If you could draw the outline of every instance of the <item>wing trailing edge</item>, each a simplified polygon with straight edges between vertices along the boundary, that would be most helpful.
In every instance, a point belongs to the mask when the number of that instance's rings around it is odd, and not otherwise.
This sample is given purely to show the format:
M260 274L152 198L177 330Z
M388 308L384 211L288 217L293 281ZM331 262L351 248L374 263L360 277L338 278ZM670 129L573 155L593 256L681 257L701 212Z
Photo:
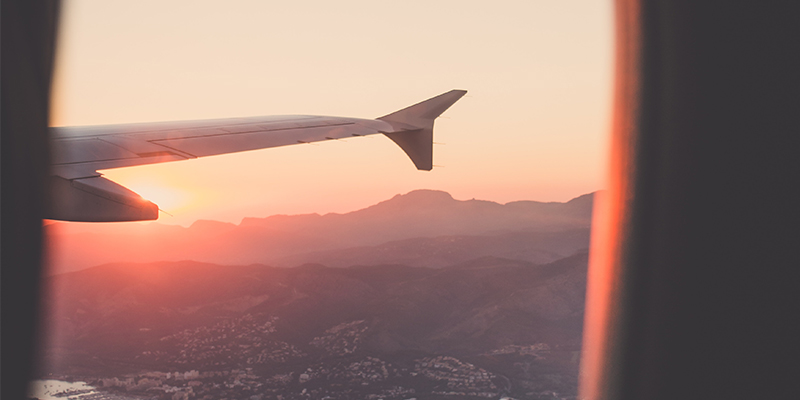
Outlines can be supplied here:
M410 158L418 170L430 171L433 167L433 128L434 120L468 92L464 90L453 90L376 119L389 123L394 130L390 132L381 132L396 143Z

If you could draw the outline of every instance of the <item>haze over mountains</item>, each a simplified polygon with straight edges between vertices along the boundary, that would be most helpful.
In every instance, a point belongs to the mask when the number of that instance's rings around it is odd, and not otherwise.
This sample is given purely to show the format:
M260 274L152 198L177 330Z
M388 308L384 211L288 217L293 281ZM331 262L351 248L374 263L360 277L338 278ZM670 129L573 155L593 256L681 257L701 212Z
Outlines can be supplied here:
M564 203L550 202L520 201L503 204L480 200L455 200L446 191L416 190L393 198L364 209L343 214L276 215L264 218L245 218L239 225L215 221L198 221L188 228L157 223L143 225L129 224L99 224L75 226L61 223L48 224L45 229L50 244L51 274L72 271L112 262L141 262L190 260L230 265L260 263L274 266L291 267L308 263L320 263L332 267L345 267L353 265L398 264L422 267L442 267L484 256L494 256L538 263L551 262L588 248L593 194L584 195Z
M160 224L90 225L50 224L46 228L56 251L57 271L45 280L46 316L49 332L41 374L65 374L91 382L107 391L161 399L191 398L204 399L228 398L339 399L363 398L384 399L498 399L506 395L522 399L576 398L593 193L560 204L523 201L502 204L478 200L459 201L442 191L419 190L346 214L278 216L244 219L239 225L201 220L187 228ZM192 382L175 376L192 376Z

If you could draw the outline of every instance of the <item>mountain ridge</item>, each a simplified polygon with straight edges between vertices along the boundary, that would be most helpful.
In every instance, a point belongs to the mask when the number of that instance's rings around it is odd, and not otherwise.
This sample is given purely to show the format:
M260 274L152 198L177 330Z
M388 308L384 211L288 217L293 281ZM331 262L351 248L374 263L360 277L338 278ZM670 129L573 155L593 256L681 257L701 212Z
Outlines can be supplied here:
M364 255L352 253L353 263L370 264L388 262L438 266L484 255L527 257L529 261L547 262L587 247L593 194L582 195L564 203L554 202L517 201L504 204L482 200L456 200L447 192L431 190L418 190L396 196L363 209L345 213L278 215L261 218L245 218L238 224L209 220L198 220L187 228L163 224L79 226L75 229L69 224L49 224L44 227L48 240L52 274L123 260L146 262L190 259L203 262L243 264L258 263L288 266L309 262L319 262L339 266L348 266L349 261L314 258L325 252L341 253L346 249L362 248ZM444 237L469 237L475 248L490 248L480 242L498 242L497 236L514 234L520 238L512 240L521 243L521 237L537 233L554 233L570 231L584 231L584 237L565 252L558 252L548 256L521 248L503 253L470 253L432 263L423 250ZM366 254L381 246L390 247L400 241L417 239L419 258L429 260L428 264L396 255L382 261Z

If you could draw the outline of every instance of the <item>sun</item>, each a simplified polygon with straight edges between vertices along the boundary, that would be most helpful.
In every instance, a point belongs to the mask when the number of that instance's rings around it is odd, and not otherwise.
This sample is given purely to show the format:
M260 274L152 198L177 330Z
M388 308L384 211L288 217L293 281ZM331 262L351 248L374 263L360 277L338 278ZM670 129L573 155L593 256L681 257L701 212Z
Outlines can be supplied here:
M160 210L170 215L184 211L192 206L193 200L193 196L188 192L179 188L181 186L175 184L162 176L143 173L137 173L132 169L123 168L119 169L102 171L103 175L107 178L120 184L138 194L143 198L156 204Z
M173 187L158 184L157 182L144 182L137 185L129 184L128 187L132 190L137 193L145 199L150 201L158 205L159 209L168 213L174 213L188 206L190 197L187 193Z

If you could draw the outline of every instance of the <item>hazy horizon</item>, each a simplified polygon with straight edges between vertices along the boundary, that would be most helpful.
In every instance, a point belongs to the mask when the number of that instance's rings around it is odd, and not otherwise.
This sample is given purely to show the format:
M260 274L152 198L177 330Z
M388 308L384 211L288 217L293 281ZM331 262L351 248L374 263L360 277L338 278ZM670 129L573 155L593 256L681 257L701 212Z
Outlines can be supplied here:
M70 232L77 232L83 231L82 227L91 230L91 227L103 226L114 227L123 227L129 225L144 225L155 224L173 226L179 226L185 228L190 227L198 221L212 221L240 225L244 219L260 219L279 216L291 216L314 215L324 216L330 214L346 214L362 210L392 199L399 196L403 196L415 192L441 192L450 195L453 200L458 201L465 201L474 200L495 203L501 205L518 202L553 203L565 203L583 196L590 195L603 191L603 189L599 189L584 193L579 194L563 200L554 200L546 201L535 199L516 199L503 202L485 198L457 198L447 191L436 189L420 188L418 189L413 189L407 192L397 193L376 202L357 208L319 212L313 211L298 213L280 213L260 215L242 215L240 219L236 220L227 220L208 218L200 218L185 223L173 222L169 215L160 215L159 220L149 221L119 222L104 222L100 223L92 222L78 222L54 220L43 220L44 225L61 224L70 226Z
M277 215L249 218L238 223L210 220L203 224L194 223L188 227L157 222L131 223L55 223L46 225L48 268L50 274L85 268L109 262L189 260L242 264L261 262L286 267L329 259L337 267L364 263L399 262L417 266L439 266L484 255L513 257L532 262L550 262L587 246L593 194L586 194L566 202L515 201L504 204L478 199L458 200L445 191L417 190L383 199L369 206L344 213ZM583 234L552 235L530 234L537 232L569 232L577 229ZM446 254L462 254L454 259ZM464 254L462 246L472 249Z

